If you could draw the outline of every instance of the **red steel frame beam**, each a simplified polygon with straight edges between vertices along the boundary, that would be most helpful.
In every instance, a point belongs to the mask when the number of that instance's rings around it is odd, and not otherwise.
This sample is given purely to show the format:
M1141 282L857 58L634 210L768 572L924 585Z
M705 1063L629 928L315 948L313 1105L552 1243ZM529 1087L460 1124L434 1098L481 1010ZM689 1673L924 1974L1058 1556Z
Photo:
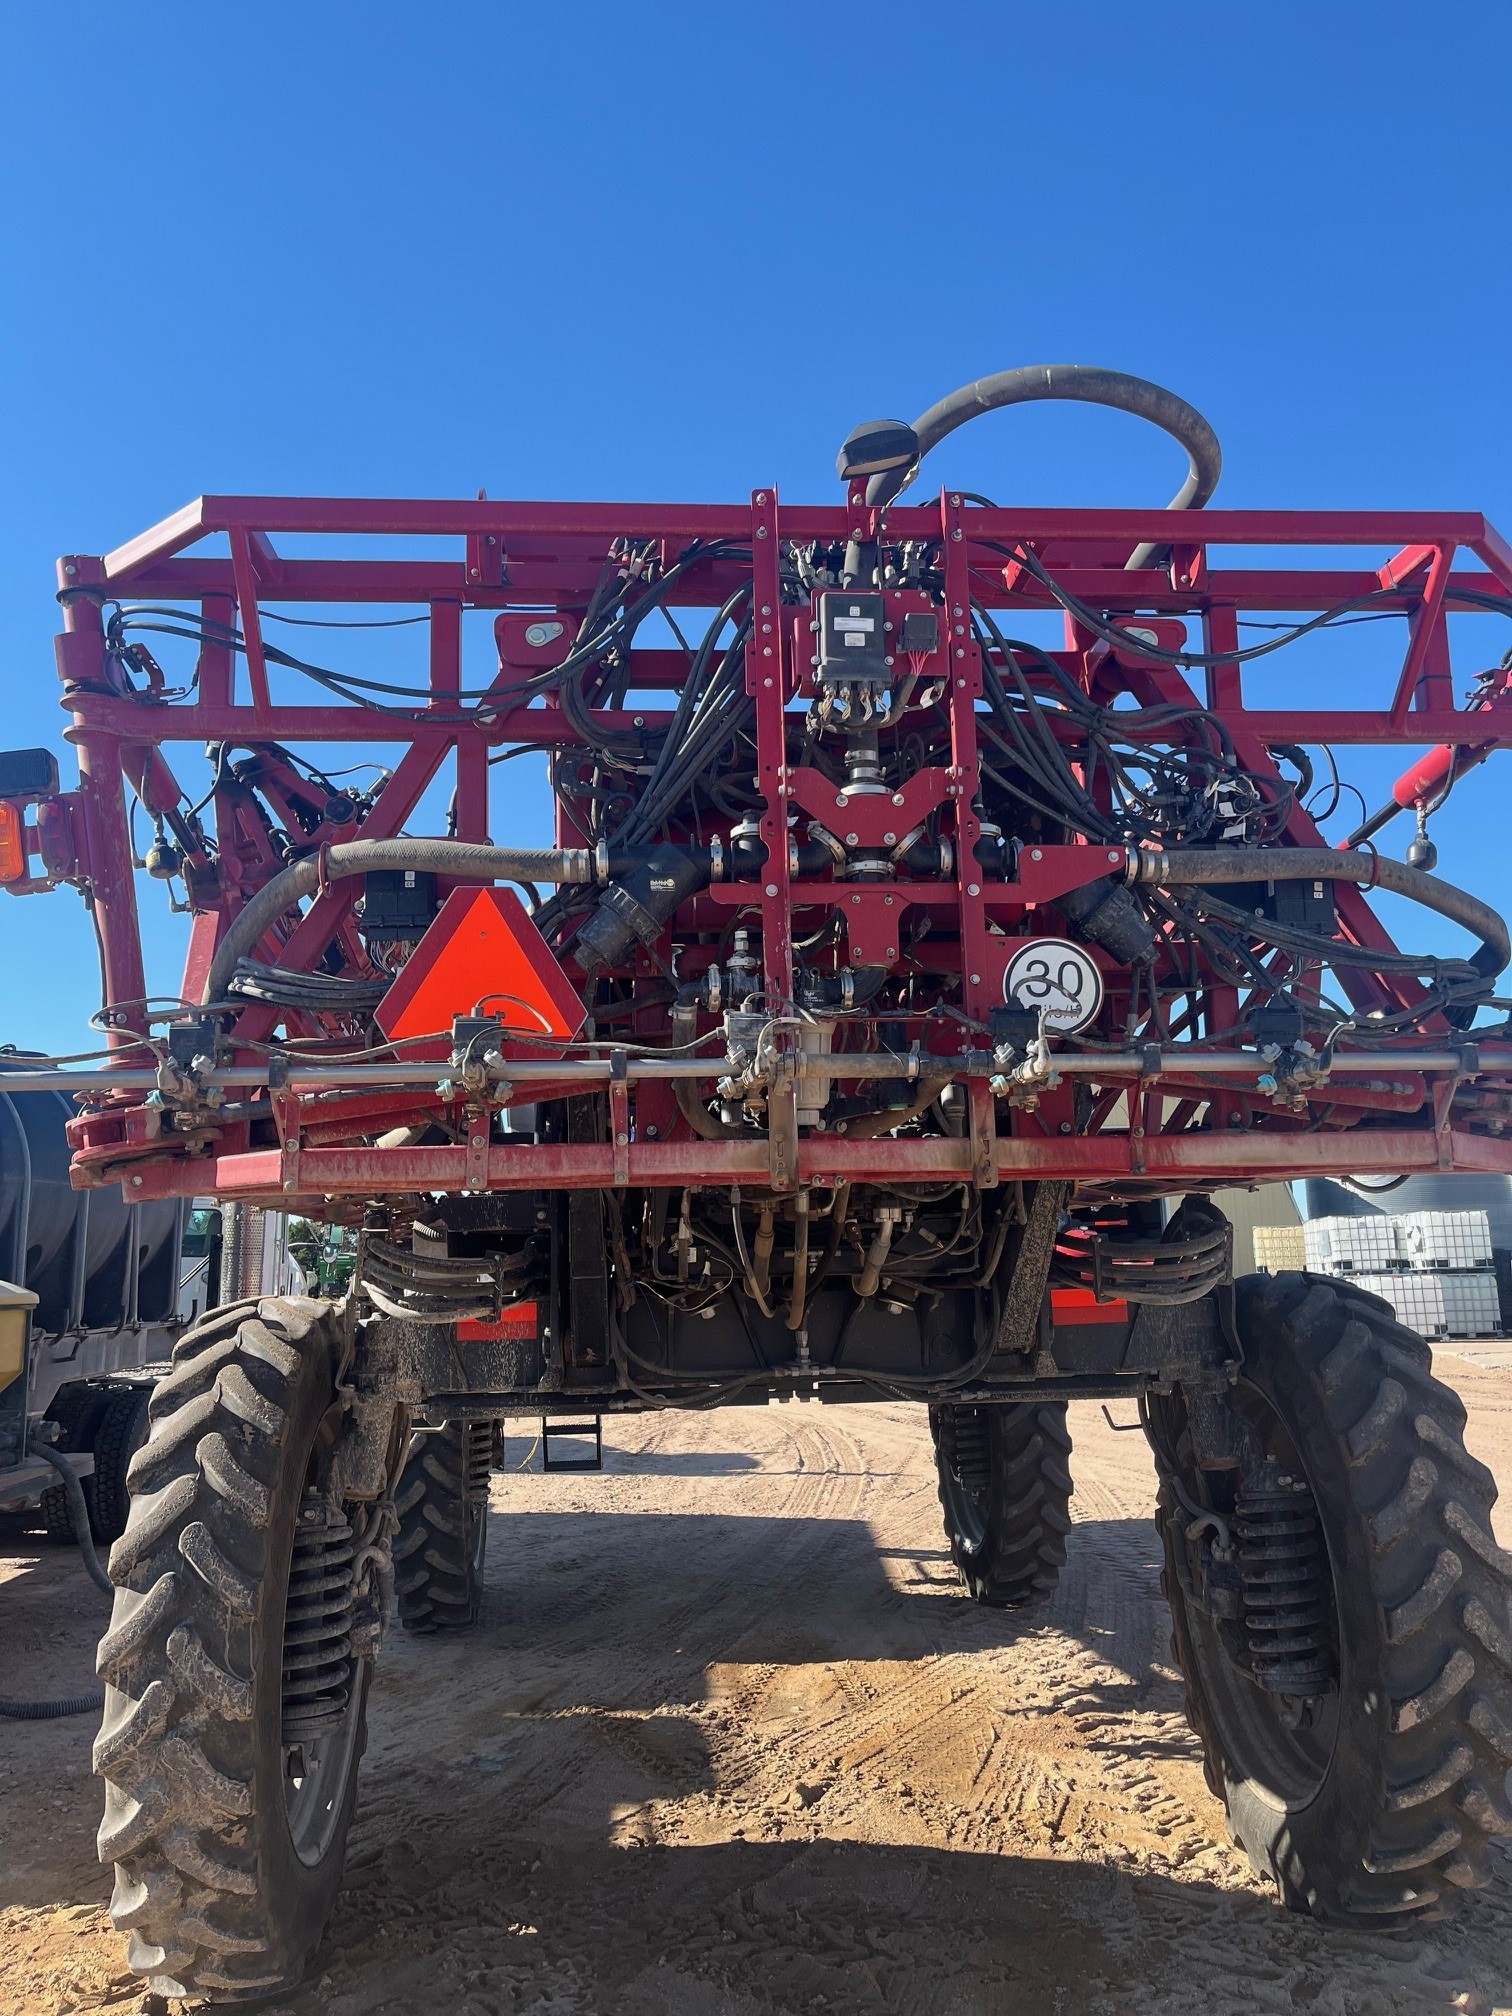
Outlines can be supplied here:
M1309 1175L1432 1172L1445 1167L1440 1143L1433 1129L1393 1127L1333 1135L1191 1132L1146 1136L1137 1155L1128 1134L1111 1132L1069 1139L1000 1136L994 1145L997 1174L1004 1181L1067 1176L1084 1183L1110 1183L1137 1177L1175 1183L1260 1183ZM281 1200L286 1208L299 1208L302 1200L475 1187L465 1146L397 1149L322 1147L233 1153L196 1162L197 1187L186 1187L181 1167L159 1160L129 1178L132 1199L206 1193ZM764 1191L771 1186L766 1142L711 1144L689 1141L633 1143L617 1157L611 1144L489 1146L486 1188L553 1189L739 1184ZM825 1188L841 1181L970 1181L975 1169L970 1139L850 1143L808 1138L798 1146L798 1181ZM1512 1161L1503 1141L1456 1131L1452 1167L1459 1172L1506 1174Z
M792 990L791 902L785 835L793 788L785 762L785 714L799 670L783 659L779 565L783 541L839 540L877 530L859 495L843 506L783 506L767 488L745 507L206 497L101 559L78 555L59 563L65 617L58 658L79 753L82 847L120 1046L139 1028L145 984L121 781L122 763L169 741L409 744L362 830L371 837L398 831L443 763L456 751L458 837L488 838L488 750L517 742L559 747L576 739L558 706L509 706L483 719L461 698L463 610L581 608L615 536L750 543L750 563L714 555L689 573L674 604L712 608L743 580L753 588L746 685L753 698L769 866L748 897L761 916L768 991L786 1001ZM1315 613L1364 596L1408 621L1407 650L1389 707L1282 710L1246 707L1239 667L1210 668L1206 702L1223 716L1243 761L1260 767L1269 742L1512 745L1512 702L1467 711L1453 705L1447 618L1477 596L1512 605L1512 548L1475 513L981 509L947 493L935 505L891 509L886 536L939 542L946 573L955 883L928 886L928 901L957 915L965 1008L982 1016L987 915L1004 907L1005 891L979 888L971 799L981 669L967 614L972 596L1008 611L1058 606L1022 565L1005 591L1003 548L1030 547L1063 588L1111 615L1153 613L1200 619L1208 649L1234 649L1240 609ZM999 1139L986 1083L971 1085L971 1135L961 1142L796 1142L781 1170L779 1145L683 1141L487 1150L487 1183L504 1187L734 1181L757 1183L965 1174L982 1183L1028 1173L1155 1181L1425 1167L1512 1168L1512 1146L1437 1122L1304 1130L1283 1118L1245 1133L1160 1131L1160 1100L1144 1099L1145 1138L1121 1132L1066 1139L1028 1129ZM417 603L429 614L429 698L408 718L360 705L283 706L272 700L259 603ZM196 599L214 624L240 623L248 672L242 700L229 647L206 644L192 702L148 707L112 683L99 610L102 599ZM223 1154L209 1166L228 1193L357 1195L408 1187L457 1188L478 1170L462 1150L299 1146L296 1177L278 1150ZM357 541L373 536L454 537L464 549L456 559L286 558L273 544L284 533ZM1214 549L1392 548L1387 563L1371 567L1208 566ZM277 955L290 967L311 964L348 919L355 890L339 884L317 898ZM128 1195L173 1194L209 1173L161 1161L141 1164ZM217 934L237 906L234 894L221 916L195 920L185 992L202 986ZM1357 890L1340 890L1341 919L1357 942L1386 949L1391 943ZM683 661L675 652L644 652L646 690L674 686ZM1172 547L1172 566L1125 572L1120 557L1145 540ZM1184 700L1191 691L1176 670L1150 661L1143 684ZM276 1026L277 1011L248 1009L237 1035L255 1042ZM188 551L214 533L228 536L229 560ZM1290 838L1316 845L1312 823L1296 819ZM599 715L608 728L631 726L629 708ZM1460 550L1475 554L1485 571L1454 567ZM649 730L668 715L642 709ZM1389 1002L1401 982L1373 991Z
M114 587L126 584L155 561L172 557L211 534L239 529L312 535L459 536L494 534L505 540L574 537L605 542L631 528L641 537L674 539L740 537L750 528L746 506L580 503L545 501L343 499L206 496L103 557L104 578ZM1145 540L1204 549L1226 545L1405 547L1446 544L1471 548L1512 587L1512 550L1480 513L1381 511L1187 510L1016 507L971 508L974 536L1012 542L1102 544L1127 551ZM848 522L846 506L785 506L784 536L796 540L844 538ZM936 506L891 507L886 524L893 538L927 538L939 534Z

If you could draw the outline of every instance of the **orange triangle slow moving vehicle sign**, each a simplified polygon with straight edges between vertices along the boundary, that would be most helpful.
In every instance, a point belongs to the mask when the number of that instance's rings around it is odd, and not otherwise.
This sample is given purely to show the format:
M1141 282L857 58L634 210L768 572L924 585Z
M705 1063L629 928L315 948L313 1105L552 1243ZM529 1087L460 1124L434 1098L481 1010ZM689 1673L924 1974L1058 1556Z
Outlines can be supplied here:
M453 889L377 1009L375 1018L389 1041L433 1035L449 1036L454 1017L478 1013L494 1015L523 1038L570 1040L584 1023L585 1011L518 896L506 888Z

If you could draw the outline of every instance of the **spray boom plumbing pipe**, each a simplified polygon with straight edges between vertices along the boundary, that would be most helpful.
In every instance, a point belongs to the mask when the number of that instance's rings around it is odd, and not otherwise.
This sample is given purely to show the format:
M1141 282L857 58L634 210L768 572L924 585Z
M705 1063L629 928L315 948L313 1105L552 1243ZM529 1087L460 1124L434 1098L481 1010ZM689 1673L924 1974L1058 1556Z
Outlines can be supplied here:
M1371 852L1308 848L1234 849L1174 849L1164 852L1141 850L1131 854L1125 878L1135 885L1217 885L1286 880L1343 880L1370 888L1378 887L1417 902L1471 931L1482 941L1470 962L1484 978L1493 978L1512 960L1512 944L1506 923L1492 907L1472 895L1418 869Z
M383 870L413 870L443 874L463 881L490 882L502 880L583 884L594 881L594 857L588 849L525 849L497 847L433 838L400 838L335 843L318 856L308 856L279 871L238 913L218 947L206 983L203 999L206 1004L223 1000L241 958L253 956L266 933L301 899L316 894L325 882Z

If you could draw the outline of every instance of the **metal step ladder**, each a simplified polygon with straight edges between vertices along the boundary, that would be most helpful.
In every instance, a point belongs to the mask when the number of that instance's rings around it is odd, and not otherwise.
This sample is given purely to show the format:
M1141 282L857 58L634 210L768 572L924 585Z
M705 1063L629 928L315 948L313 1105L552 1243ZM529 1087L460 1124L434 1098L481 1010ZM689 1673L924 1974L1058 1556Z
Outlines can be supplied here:
M603 1468L602 1417L596 1414L590 1418L581 1417L553 1420L543 1416L540 1435L543 1471L599 1471ZM554 1442L560 1452L564 1443L569 1445L567 1453L552 1454ZM586 1451L582 1445L592 1436L592 1454Z

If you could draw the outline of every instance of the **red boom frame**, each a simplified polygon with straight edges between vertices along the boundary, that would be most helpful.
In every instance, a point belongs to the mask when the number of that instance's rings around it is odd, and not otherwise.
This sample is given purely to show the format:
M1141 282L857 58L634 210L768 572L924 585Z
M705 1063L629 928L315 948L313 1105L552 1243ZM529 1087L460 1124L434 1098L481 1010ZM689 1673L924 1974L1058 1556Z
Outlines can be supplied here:
M1465 1050L1438 1021L1436 1054L1403 1041L1399 1078L1330 1087L1323 1119L1270 1106L1248 1082L1147 1075L1128 1096L1132 1125L1072 1135L1063 1096L1051 1091L1000 1135L984 1069L969 1079L971 1124L964 1140L871 1140L703 1141L681 1125L667 1086L646 1083L631 1114L622 1073L611 1082L612 1140L602 1143L384 1148L354 1144L406 1112L436 1108L436 1083L354 1092L340 1104L286 1088L269 1091L280 1146L252 1147L246 1121L228 1121L193 1154L161 1133L137 1060L147 994L124 784L155 812L183 802L162 750L167 743L403 743L408 747L359 831L364 839L397 834L445 763L455 763L457 838L488 840L488 754L503 743L569 744L574 729L559 705L462 704L462 612L581 610L614 538L659 539L671 559L692 539L749 542L753 561L711 557L691 570L674 601L706 609L754 581L748 664L770 864L761 883L718 883L692 901L706 918L738 903L759 916L769 985L790 998L794 909L841 908L853 953L897 957L897 916L925 903L960 937L962 1008L979 1019L1000 996L1003 953L989 943L988 920L1010 923L1110 869L1104 849L1050 846L1020 860L1019 880L986 884L972 857L980 660L965 612L974 596L1008 612L1056 607L1043 585L999 549L1027 545L1066 590L1114 616L1197 618L1206 653L1236 649L1241 611L1319 612L1367 594L1405 618L1408 642L1392 694L1376 709L1266 710L1245 705L1238 666L1213 667L1203 694L1132 646L1126 656L1067 617L1063 661L1092 690L1101 676L1148 703L1196 700L1223 717L1242 763L1265 769L1274 743L1442 745L1479 750L1512 742L1512 701L1455 704L1447 614L1463 594L1512 602L1512 548L1476 513L985 509L954 495L886 513L886 538L938 541L946 579L952 764L916 777L901 811L882 800L877 835L938 804L954 805L954 881L858 889L843 882L790 883L785 842L789 801L813 813L817 773L787 768L783 711L806 672L807 612L783 607L778 583L782 542L876 537L878 522L856 485L845 506L779 508L775 490L756 490L748 507L205 498L103 558L72 555L58 564L65 624L57 655L81 770L78 790L44 806L28 837L50 880L76 880L89 890L112 1004L113 1091L75 1122L76 1182L122 1181L130 1198L197 1193L269 1198L319 1212L331 1201L419 1190L747 1184L1036 1176L1175 1189L1326 1173L1442 1169L1512 1172L1512 1050L1500 1041ZM421 604L429 613L430 705L405 717L359 704L283 705L272 699L259 604ZM193 699L172 705L126 691L107 649L101 605L114 598L198 603L207 624L241 626L245 674L226 645L203 647ZM221 834L221 888L194 920L182 995L198 1001L217 943L240 905L281 865L257 833ZM286 535L450 537L460 549L451 558L289 558L273 542ZM334 883L273 953L284 966L308 969L350 924L358 883ZM1210 549L1334 548L1387 551L1379 568L1209 564ZM1339 928L1358 945L1392 946L1360 890L1339 886ZM686 663L677 651L636 651L635 689L675 689ZM232 1025L237 1058L252 1061L280 1011L250 1004ZM1358 1007L1420 1000L1415 981L1360 976ZM1170 565L1125 572L1123 557L1142 540L1170 549ZM1326 845L1304 812L1293 812L1287 843ZM1224 1123L1189 1130L1196 1104L1217 1097ZM224 534L228 558L185 550ZM352 836L351 826L310 834L310 847ZM599 717L617 731L632 726L625 711ZM558 845L580 844L559 816ZM1207 1027L1228 1026L1218 1002Z

